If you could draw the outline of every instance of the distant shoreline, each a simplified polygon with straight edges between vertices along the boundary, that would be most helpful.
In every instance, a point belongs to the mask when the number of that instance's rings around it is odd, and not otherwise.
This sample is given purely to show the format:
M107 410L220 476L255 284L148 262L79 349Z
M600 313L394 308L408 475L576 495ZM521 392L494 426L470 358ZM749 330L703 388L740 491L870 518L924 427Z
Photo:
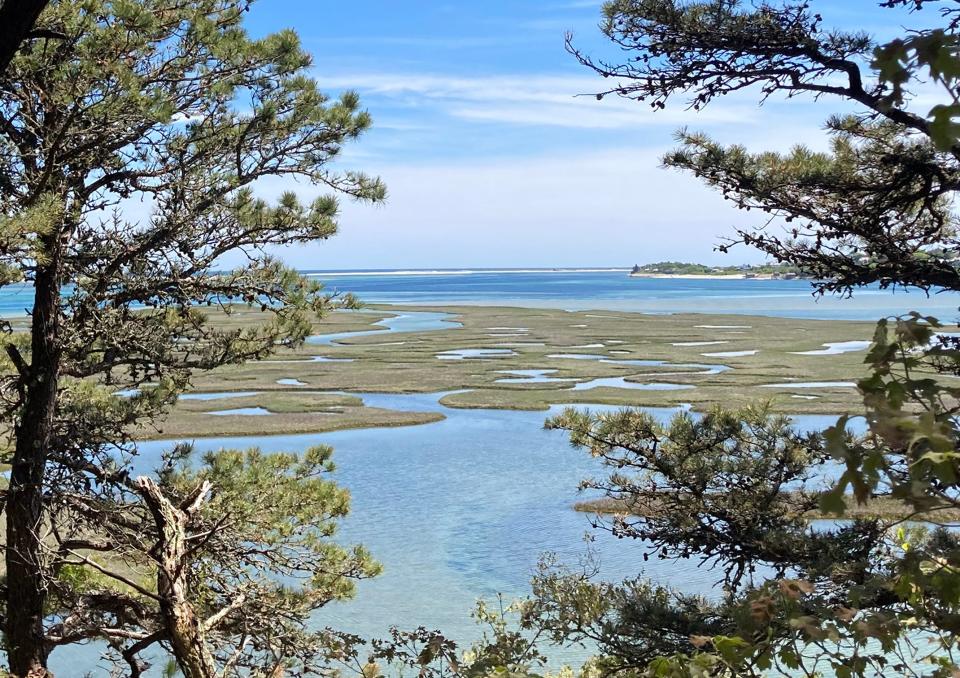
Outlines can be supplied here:
M584 267L580 268L504 268L424 269L370 270L354 270L332 271L311 270L305 269L298 271L303 275L314 277L378 276L432 276L455 275L495 274L552 273L618 273L629 272L630 268L620 267Z
M768 273L756 274L746 274L742 273L732 274L723 274L719 273L709 274L676 274L654 273L629 273L627 277L636 278L665 279L688 279L711 280L740 280L744 279L757 280L771 280L800 279L798 278L785 278L781 275Z

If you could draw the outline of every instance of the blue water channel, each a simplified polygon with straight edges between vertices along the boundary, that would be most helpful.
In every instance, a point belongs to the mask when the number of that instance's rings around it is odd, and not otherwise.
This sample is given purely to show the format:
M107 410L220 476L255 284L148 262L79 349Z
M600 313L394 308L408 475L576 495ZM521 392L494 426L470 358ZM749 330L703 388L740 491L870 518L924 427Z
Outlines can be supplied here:
M443 412L445 420L421 426L340 431L332 433L214 438L194 441L197 452L256 446L266 451L301 451L315 444L329 444L335 449L336 481L351 491L352 509L336 539L343 544L363 543L385 567L382 576L360 583L355 600L329 605L313 619L317 627L329 626L368 638L386 636L390 626L437 628L464 645L480 636L470 616L477 600L503 594L508 599L525 595L538 558L548 552L575 568L589 553L600 566L599 576L612 581L643 574L686 591L712 595L719 574L692 562L643 561L644 544L612 538L608 533L591 529L589 516L571 510L574 502L586 498L576 491L581 479L605 472L596 460L570 446L564 432L543 430L543 419L564 409L558 405L547 412L445 408L439 401L444 394L358 394L368 406L400 410ZM61 675L76 675L79 670L101 671L97 645L57 650L51 658L52 668ZM381 322L387 333L451 327L446 314L407 313ZM155 467L173 441L141 442L135 472L144 473ZM581 662L589 651L569 647L551 652L555 662ZM836 422L833 416L797 417L799 428L818 429ZM659 420L666 421L683 408L648 408ZM316 343L328 343L370 332L316 336Z

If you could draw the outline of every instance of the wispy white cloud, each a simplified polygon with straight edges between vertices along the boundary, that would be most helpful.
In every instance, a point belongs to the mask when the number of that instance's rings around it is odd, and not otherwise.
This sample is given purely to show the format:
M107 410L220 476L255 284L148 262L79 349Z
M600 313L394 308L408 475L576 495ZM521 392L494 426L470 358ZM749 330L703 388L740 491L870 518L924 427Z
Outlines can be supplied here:
M578 103L567 105L548 104L535 106L513 105L474 107L466 106L450 108L450 113L462 119L528 125L548 125L589 129L623 129L652 124L666 125L672 127L683 124L696 122L727 123L744 123L756 118L757 109L744 110L740 107L732 108L719 108L708 115L696 116L686 110L652 113L640 104L634 102L626 106L603 108L592 102Z
M599 22L593 18L557 16L559 17L549 17L525 20L519 24L523 29L550 32L554 32L560 35L568 31L573 31L582 27L591 25L595 25Z
M499 75L472 77L455 77L433 74L405 73L355 73L336 76L317 75L321 86L330 89L356 89L366 94L384 97L401 106L435 110L444 114L465 120L503 123L517 125L544 125L591 129L613 129L655 124L672 126L691 123L703 124L748 123L756 118L758 110L755 100L731 101L700 112L686 111L681 104L655 114L642 104L616 97L608 97L599 102L590 94L610 87L613 83L595 77L534 74L526 75Z

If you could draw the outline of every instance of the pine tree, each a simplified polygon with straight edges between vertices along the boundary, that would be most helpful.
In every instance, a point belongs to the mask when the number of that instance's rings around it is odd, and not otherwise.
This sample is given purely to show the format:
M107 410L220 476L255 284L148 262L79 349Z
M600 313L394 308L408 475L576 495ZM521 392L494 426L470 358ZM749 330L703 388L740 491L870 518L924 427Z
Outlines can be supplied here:
M119 458L134 450L129 433L133 425L162 413L188 385L191 372L263 357L280 346L296 345L308 334L312 316L340 303L266 253L274 246L323 240L336 233L337 193L368 201L385 196L379 180L331 168L343 145L361 135L371 123L353 92L330 100L309 76L310 60L291 30L252 40L242 28L248 0L56 0L37 20L37 38L25 43L0 78L0 285L26 283L34 294L28 332L14 332L7 322L2 400L10 445L10 480L4 499L6 515L4 629L11 673L21 676L43 676L50 648L72 637L51 630L50 608L72 596L60 577L81 552L113 553L115 537L101 534L101 511L122 503L138 488L137 503L155 509L150 533L163 541L162 492L195 499L179 509L200 513L204 491L133 486ZM290 192L271 202L257 197L256 183L265 177L296 178L328 188L330 193L304 205ZM244 329L222 328L211 322L212 312L228 312L236 302L263 310L264 322ZM156 386L129 400L110 395L118 387L136 389L147 383ZM246 262L235 269L223 269L229 255ZM206 675L187 669L186 660L176 653L185 675ZM96 609L94 593L80 603Z

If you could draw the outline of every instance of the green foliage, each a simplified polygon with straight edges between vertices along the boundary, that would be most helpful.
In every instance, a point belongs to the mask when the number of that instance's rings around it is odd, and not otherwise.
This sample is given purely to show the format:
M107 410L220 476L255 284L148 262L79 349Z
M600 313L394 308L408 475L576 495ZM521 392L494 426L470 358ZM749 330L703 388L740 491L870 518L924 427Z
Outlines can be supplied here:
M697 557L701 562L719 567L729 590L735 589L762 564L782 573L805 554L817 560L832 550L821 538L807 535L805 512L817 501L808 487L826 458L816 440L793 432L787 417L772 415L762 406L735 413L716 408L698 420L686 412L676 416L666 428L649 415L636 409L597 415L571 410L547 422L547 427L569 430L572 443L585 449L615 470L609 478L584 481L581 489L601 490L606 496L623 501L632 515L617 516L610 527L616 536L640 539L650 544L651 555L669 559Z
M949 7L940 13L943 26L916 32L883 46L863 32L827 30L808 2L750 4L736 0L681 2L674 0L619 0L605 4L604 32L627 56L619 62L590 58L568 42L568 48L584 64L617 84L600 95L615 95L646 102L659 109L674 96L685 95L695 109L727 94L753 88L761 97L806 95L845 97L861 108L861 114L828 120L827 127L833 138L830 153L816 153L800 146L785 154L749 152L744 146L726 147L701 134L684 130L678 135L682 147L663 158L666 166L689 171L715 187L738 208L767 215L760 228L739 228L739 237L718 247L723 252L739 242L758 248L778 263L792 266L816 280L821 291L849 292L864 284L960 288L956 265L960 248L951 199L960 182L960 148L953 147L956 72L960 71L960 56L956 48L957 9ZM937 81L949 102L926 117L916 114L911 88L927 75ZM888 0L881 5L921 8L933 2L906 0Z
M161 642L172 649L184 675L211 675L210 656L223 671L270 671L279 666L313 667L330 643L303 628L311 610L352 593L351 580L376 573L365 551L342 549L331 542L336 520L347 512L347 496L328 479L330 450L311 450L302 457L230 451L210 456L201 469L165 468L159 487L132 475L133 431L163 415L198 371L258 359L303 342L314 319L332 307L356 305L356 299L329 294L267 253L278 247L321 241L336 234L340 196L370 202L385 198L380 180L334 166L344 146L363 134L372 122L353 91L329 98L310 76L311 59L290 29L254 40L243 28L249 0L53 0L0 79L0 286L24 282L36 293L28 332L18 333L5 321L0 400L12 471L6 499L7 604L3 614L12 671L39 675L52 647L100 639L139 676L139 654ZM270 177L299 180L320 190L320 196L306 202L290 191L266 200L258 187ZM262 311L262 322L247 325L210 323L210 309L229 314L238 303ZM189 552L178 546L182 529L192 530ZM177 633L191 628L200 630L184 643ZM190 615L206 618L211 628L189 622ZM36 535L40 523L50 537Z
M315 611L333 601L351 598L355 581L377 575L380 569L363 547L345 548L333 543L337 521L349 510L349 494L328 478L333 470L330 447L309 448L302 455L225 450L209 453L198 461L189 446L174 447L157 472L161 492L171 507L198 502L199 508L183 526L182 540L192 545L178 564L196 616L204 621L204 642L217 665L256 675L268 674L279 666L303 672L319 672L351 653L359 639L329 629L309 630L307 621ZM157 640L166 638L164 599L158 596L165 525L150 517L155 506L137 495L135 482L126 494L97 498L96 511L101 524L99 534L109 535L109 544L101 546L89 538L85 545L70 544L52 587L51 612L64 612L52 632L84 638L138 637L143 628L160 629ZM131 648L112 640L110 658L127 664L135 673L145 667L137 655L153 643L135 643ZM68 528L70 516L60 513L57 523ZM210 488L199 495L196 488Z
M960 125L954 120L960 116L960 99L957 95L957 86L960 81L960 42L956 33L960 20L958 9L949 7L941 10L941 15L947 22L946 28L938 28L913 32L909 35L878 46L874 49L872 67L877 71L879 81L890 87L886 99L890 106L901 106L909 99L908 90L912 82L918 82L925 76L939 87L940 92L950 103L934 105L927 114L929 122L928 135L940 151L951 151L960 136ZM913 5L918 11L931 0L886 0L884 6Z
M476 653L449 673L460 675L533 675L540 667L523 662L531 647L512 643L517 638L595 646L598 655L582 671L624 676L895 675L956 676L960 611L960 544L955 531L938 527L937 514L960 503L960 457L958 450L960 339L937 336L938 320L914 315L880 322L866 360L872 375L858 383L864 407L820 434L801 435L762 405L742 411L714 410L699 418L683 413L665 426L640 410L601 414L569 410L548 422L611 469L607 478L585 480L582 488L601 492L624 511L597 525L646 544L644 558L691 559L719 570L723 593L708 601L639 578L612 585L547 561L535 578L530 598L517 604L514 624L498 626L487 644L500 652ZM567 44L579 61L616 83L596 96L618 95L662 109L673 96L684 95L695 110L724 95L755 86L762 96L835 95L857 103L864 112L827 122L832 144L827 153L799 146L786 153L754 153L741 146L724 146L699 133L680 132L681 148L665 156L665 165L694 173L744 210L767 214L761 229L742 229L739 240L816 279L817 290L849 293L866 284L959 290L957 223L951 200L960 186L957 28L960 12L950 5L939 14L944 25L880 45L863 32L825 30L808 2L746 3L735 0L614 0L605 4L602 31L625 55L618 63L592 58ZM907 505L910 515L809 527L804 514L817 507L842 519L849 502L863 502L889 496ZM924 116L913 111L909 87L926 74L943 87L947 101ZM846 427L855 416L866 419L867 434L853 437ZM923 8L934 0L888 0L881 5Z
M957 246L955 221L949 196L960 176L954 159L936 150L930 139L904 134L902 126L847 117L830 119L827 126L832 138L830 152L813 152L799 145L787 153L751 153L742 146L725 147L700 134L678 133L682 147L663 158L667 166L686 170L723 192L724 196L742 210L763 212L768 224L782 224L782 229L765 228L741 231L739 241L719 246L724 252L737 242L751 245L815 278L820 291L848 292L861 285L877 283L882 287L902 285L954 287L960 284L955 259Z
M202 539L185 567L190 568L190 588L204 618L235 606L211 631L210 644L222 665L232 662L237 668L266 671L279 663L301 671L322 671L332 659L343 654L346 637L331 630L307 631L307 621L315 611L333 601L351 598L356 580L375 576L381 570L363 547L344 548L332 542L338 520L348 514L350 494L327 477L334 471L329 446L307 448L301 455L281 453L266 454L256 448L244 451L223 450L205 455L201 465L193 470L182 467L191 459L189 450L177 450L158 474L172 499L186 496L205 480L214 489L190 528L188 539ZM134 546L148 557L151 540L143 534ZM250 601L236 606L239 597Z

